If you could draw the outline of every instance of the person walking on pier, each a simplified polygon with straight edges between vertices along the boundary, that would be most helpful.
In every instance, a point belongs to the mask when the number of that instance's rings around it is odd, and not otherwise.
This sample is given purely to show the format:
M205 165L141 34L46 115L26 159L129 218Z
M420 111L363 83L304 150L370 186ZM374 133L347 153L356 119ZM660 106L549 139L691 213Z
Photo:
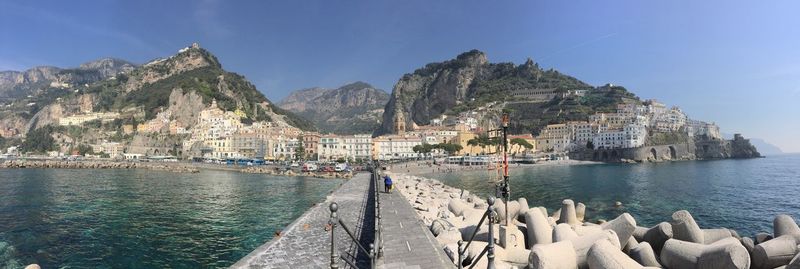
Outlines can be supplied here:
M388 175L384 176L385 192L385 193L389 193L392 187L392 180Z

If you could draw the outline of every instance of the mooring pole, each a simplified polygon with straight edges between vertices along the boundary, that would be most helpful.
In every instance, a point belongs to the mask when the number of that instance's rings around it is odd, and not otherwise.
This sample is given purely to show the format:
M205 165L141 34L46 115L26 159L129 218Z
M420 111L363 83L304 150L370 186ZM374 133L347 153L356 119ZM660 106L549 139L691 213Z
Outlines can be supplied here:
M503 175L502 194L505 201L505 218L506 226L510 225L509 224L509 216L508 205L510 197L509 175L508 154L508 140L507 136L509 124L509 117L508 113L504 113L502 117L503 137L503 147L504 151L503 170L504 168Z

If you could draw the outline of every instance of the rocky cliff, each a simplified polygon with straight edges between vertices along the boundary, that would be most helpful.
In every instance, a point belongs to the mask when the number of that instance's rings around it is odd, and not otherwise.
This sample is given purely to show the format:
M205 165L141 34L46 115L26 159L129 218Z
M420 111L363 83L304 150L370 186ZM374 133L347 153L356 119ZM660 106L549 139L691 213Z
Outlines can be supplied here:
M24 137L35 130L45 129L65 151L79 145L96 144L106 140L124 142L131 152L166 153L175 149L186 136L170 132L168 124L158 130L145 132L133 132L135 126L155 119L189 129L195 125L201 111L215 101L222 110L235 112L242 117L241 122L269 121L278 126L294 126L308 131L314 128L312 123L276 106L242 76L225 70L215 56L197 45L192 45L167 58L158 59L137 67L123 61L114 59L103 59L87 63L73 69L37 68L21 73L7 73L3 78L4 85L17 89L22 85L40 85L30 95L8 100L0 108L0 135ZM84 115L90 113L105 113L104 119L91 120L80 125L59 126L59 121L69 116ZM51 141L39 131L34 134L43 141Z
M279 103L280 107L295 113L304 118L313 121L320 131L342 134L371 133L380 126L380 122L383 112L383 108L389 99L389 95L382 90L378 89L367 83L361 82L354 82L335 89L314 88L299 90L292 93Z
M108 78L120 73L124 73L133 70L136 66L126 61L110 58L105 58L85 63L76 68L68 68L64 69L56 67L46 66L35 67L22 72L18 71L6 71L0 72L0 99L8 101L34 94L39 94L51 88L68 88L75 85L84 84L88 84Z
M515 124L512 128L514 132L535 132L547 123L588 118L589 113L611 109L618 103L628 101L639 102L637 98L622 87L614 86L595 88L577 79L552 69L544 70L531 59L520 65L509 63L490 63L484 52L473 50L462 54L451 60L427 64L423 67L401 77L394 87L389 101L384 109L383 122L376 134L395 133L395 120L403 120L407 130L416 125L427 125L434 118L444 114L452 114L477 108L492 102L498 102L502 105L499 109L504 108L512 112ZM529 102L517 103L518 99L513 97L513 90L541 89L554 91L558 97L551 102ZM598 89L588 93L586 98L564 97L569 90Z

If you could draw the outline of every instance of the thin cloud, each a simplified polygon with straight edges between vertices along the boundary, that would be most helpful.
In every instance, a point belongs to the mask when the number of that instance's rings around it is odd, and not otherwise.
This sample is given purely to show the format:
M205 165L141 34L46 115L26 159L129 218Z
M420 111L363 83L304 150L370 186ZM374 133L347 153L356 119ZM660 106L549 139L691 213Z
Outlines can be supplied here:
M219 19L218 9L219 10L220 1L216 0L204 0L199 2L194 11L194 18L204 32L212 37L221 38L232 36L233 32Z
M119 30L100 27L96 25L81 23L68 16L42 9L25 6L14 3L7 3L0 5L4 10L11 10L16 13L34 20L43 20L56 25L59 25L74 29L78 32L93 34L99 36L118 40L140 48L145 49L151 52L159 52L148 43L137 37L129 33Z
M554 52L544 56L544 57L539 58L539 61L543 61L549 58L554 57L572 50L592 44L603 40L617 35L619 34L615 32L616 33L611 33L580 43Z

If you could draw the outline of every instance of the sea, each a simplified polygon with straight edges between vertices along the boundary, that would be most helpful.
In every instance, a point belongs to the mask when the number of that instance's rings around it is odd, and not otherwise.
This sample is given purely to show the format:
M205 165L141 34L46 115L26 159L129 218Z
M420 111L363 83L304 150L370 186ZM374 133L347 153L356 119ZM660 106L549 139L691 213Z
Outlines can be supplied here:
M341 184L341 180L298 177L282 177L226 171L203 170L199 173L176 173L146 170L0 169L0 268L19 268L35 262L45 268L223 268L231 265L264 243L315 204L323 201L327 195Z
M759 232L772 233L772 221L777 214L787 214L800 221L800 154L788 154L749 159L733 159L632 164L554 165L511 166L509 176L511 199L526 198L530 206L545 206L550 214L561 207L561 202L566 199L584 203L587 207L586 214L587 221L610 220L627 211L635 218L639 226L649 227L671 219L672 213L678 210L688 210L702 228L728 228L736 230L740 236L752 236ZM496 171L477 171L433 174L426 176L438 179L448 185L465 189L482 197L496 196L494 184L489 182L498 178ZM621 202L622 206L616 206L615 202Z

